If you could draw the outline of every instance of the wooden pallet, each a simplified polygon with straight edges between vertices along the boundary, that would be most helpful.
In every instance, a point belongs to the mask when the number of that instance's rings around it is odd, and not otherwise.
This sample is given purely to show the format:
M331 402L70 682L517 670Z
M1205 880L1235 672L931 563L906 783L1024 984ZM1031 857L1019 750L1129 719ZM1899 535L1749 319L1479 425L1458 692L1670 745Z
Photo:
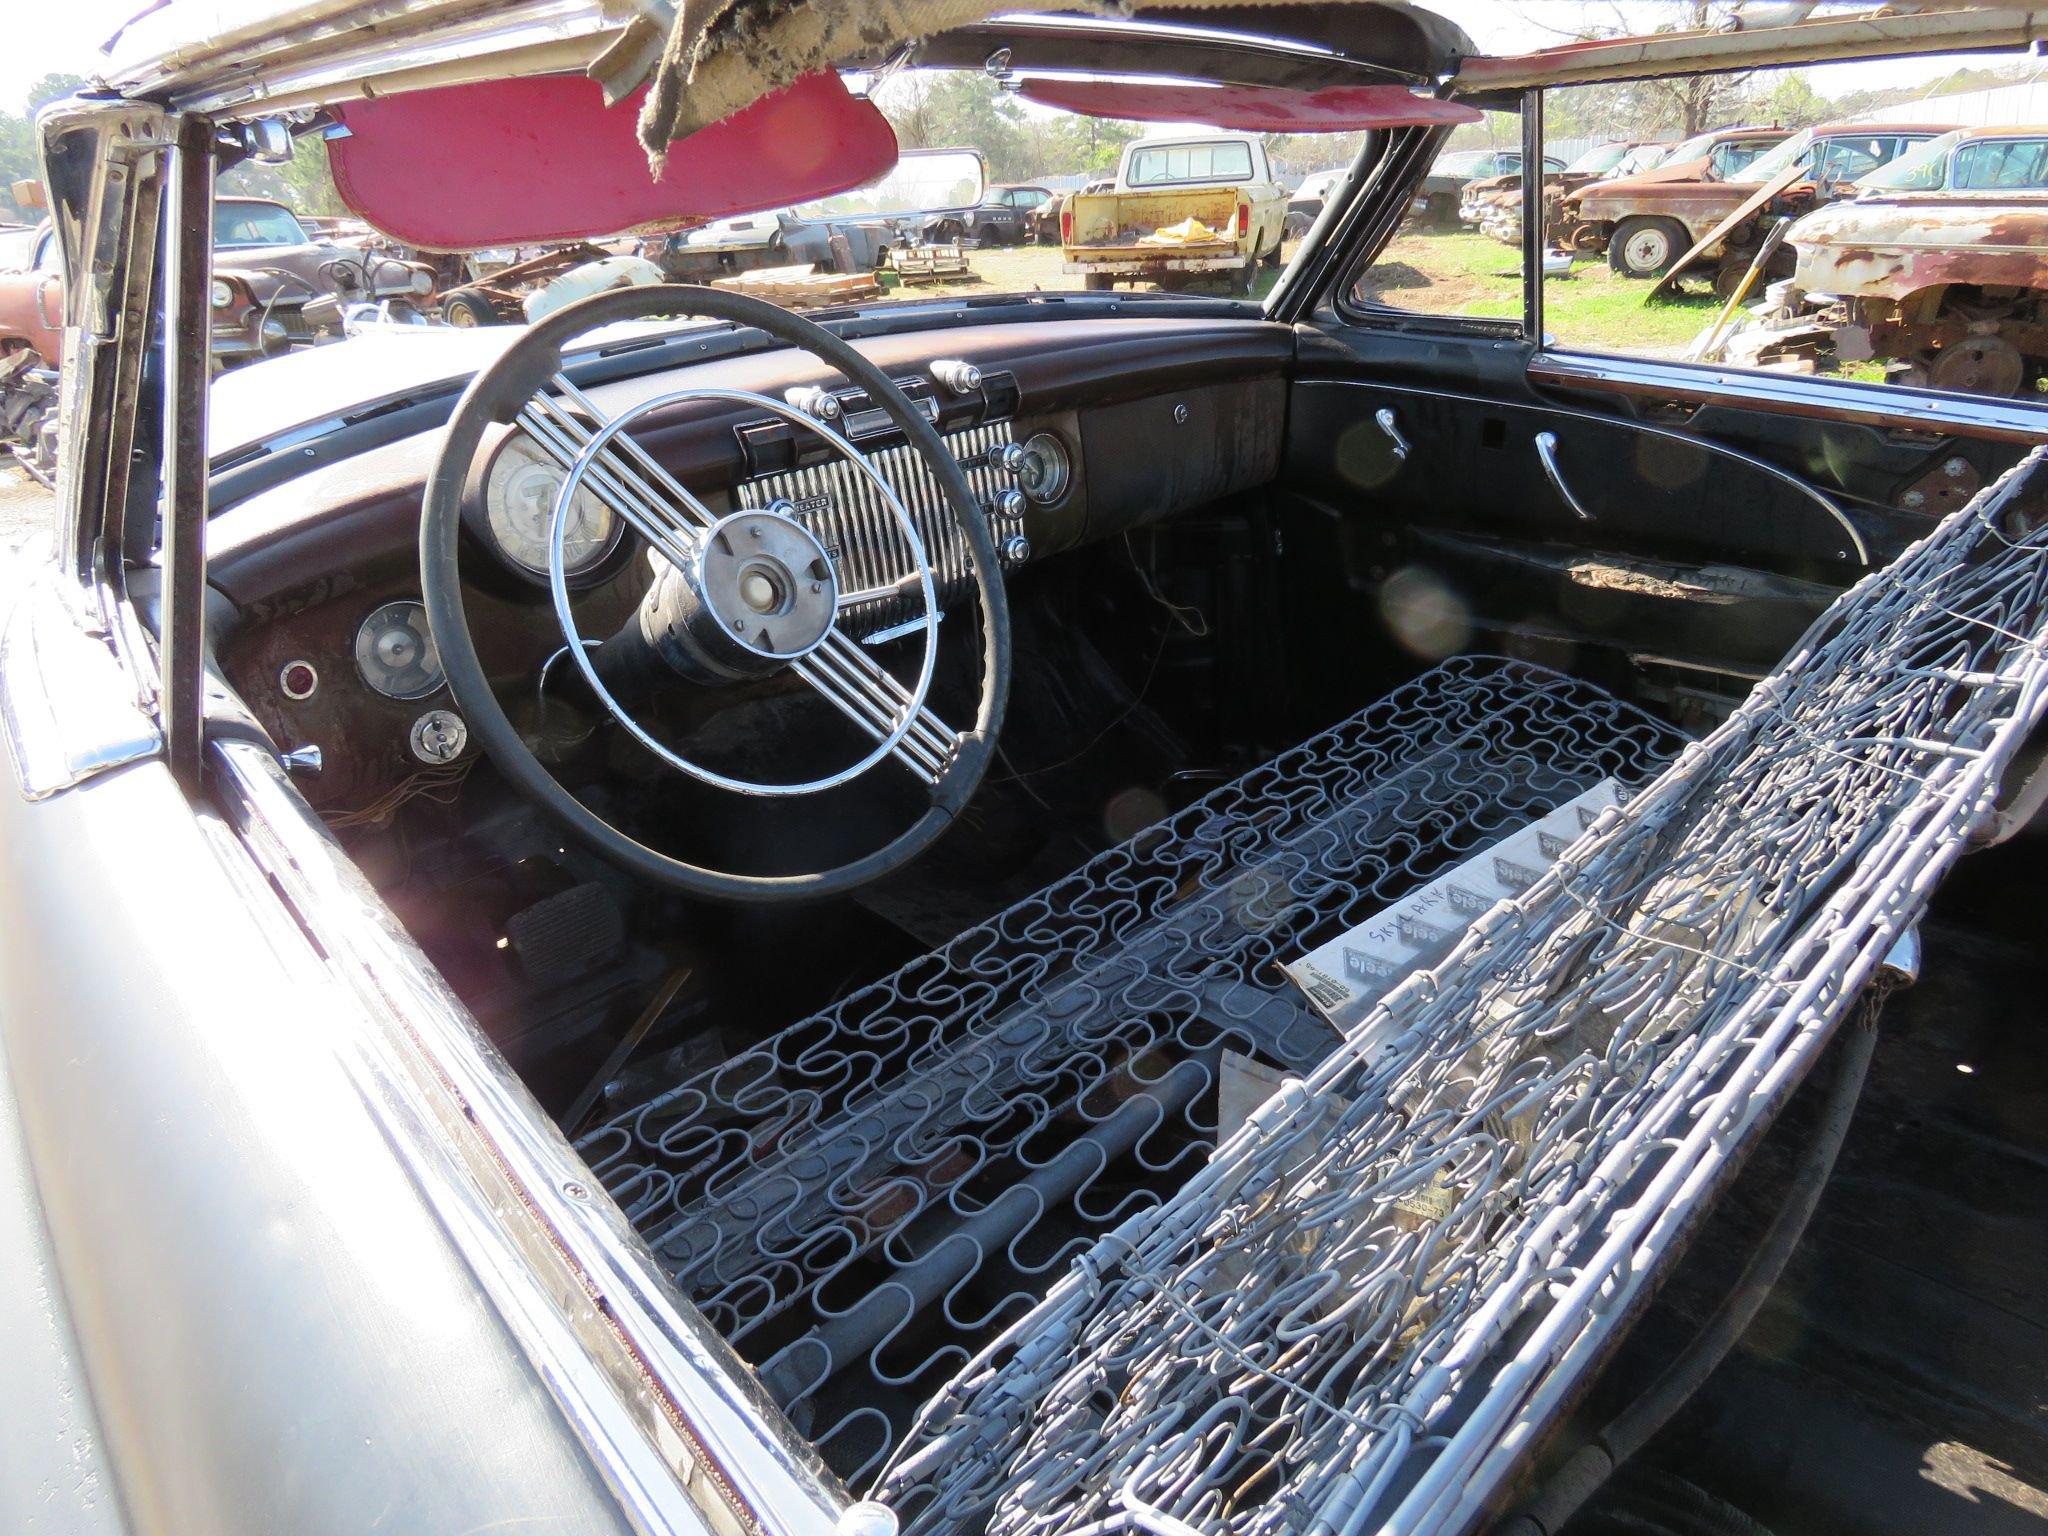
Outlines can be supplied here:
M893 249L889 254L890 268L904 284L932 283L965 279L972 276L964 248L958 243Z
M878 296L883 291L871 273L838 274L820 273L806 265L765 268L714 280L712 287L757 297L785 308L799 309L853 302Z

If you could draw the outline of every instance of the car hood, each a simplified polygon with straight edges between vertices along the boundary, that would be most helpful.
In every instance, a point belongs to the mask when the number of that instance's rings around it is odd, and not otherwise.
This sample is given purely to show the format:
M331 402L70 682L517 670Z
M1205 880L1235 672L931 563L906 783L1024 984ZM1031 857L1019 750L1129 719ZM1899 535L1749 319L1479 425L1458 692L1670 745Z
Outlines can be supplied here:
M1705 174L1709 162L1703 157L1672 165L1663 166L1627 177L1597 180L1590 184L1602 194L1631 195L1643 190L1678 183L1700 186L1723 184L1708 182Z
M302 243L258 246L239 246L215 251L215 276L237 279L248 287L259 302L267 302L276 296L284 303L331 291L331 285L320 276L320 266L337 257L354 259L356 253L339 251L320 244Z

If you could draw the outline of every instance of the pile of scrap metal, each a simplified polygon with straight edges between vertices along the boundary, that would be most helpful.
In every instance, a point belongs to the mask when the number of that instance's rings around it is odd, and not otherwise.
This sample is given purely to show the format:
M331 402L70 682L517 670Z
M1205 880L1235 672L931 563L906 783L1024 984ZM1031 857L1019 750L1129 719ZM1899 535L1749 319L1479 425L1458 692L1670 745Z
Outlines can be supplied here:
M2048 374L2048 127L1957 130L1931 141L1866 180L1857 198L1818 209L1790 225L1784 240L1797 254L1791 280L1774 284L1745 324L1702 355L1711 360L1797 368L1883 363L1888 380L2007 398L2036 389Z
M441 296L441 319L459 328L538 320L564 304L613 287L655 284L665 280L661 268L643 256L617 253L599 245L581 241L543 248L539 253L494 268Z

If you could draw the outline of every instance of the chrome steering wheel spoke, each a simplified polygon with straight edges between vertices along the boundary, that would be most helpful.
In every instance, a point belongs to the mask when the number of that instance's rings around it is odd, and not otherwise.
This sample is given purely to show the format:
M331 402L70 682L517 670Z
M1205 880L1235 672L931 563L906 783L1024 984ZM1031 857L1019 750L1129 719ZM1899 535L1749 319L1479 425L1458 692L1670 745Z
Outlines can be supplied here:
M702 900L806 903L846 892L901 869L945 834L987 771L1006 708L1013 657L1001 559L982 500L935 424L873 359L829 329L756 298L711 288L653 284L596 293L534 323L463 394L450 418L423 502L420 529L421 590L452 693L480 748L507 780L582 844L637 879ZM883 843L822 868L788 871L782 847L767 848L758 873L714 867L636 837L572 790L505 707L473 634L462 560L480 465L506 428L530 440L520 448L562 469L544 531L546 587L565 643L543 671L552 681L573 668L612 724L668 767L700 784L746 796L817 795L873 770L914 773L930 802ZM972 720L958 733L930 708L942 616L927 524L846 435L777 398L708 384L603 407L564 373L562 360L576 341L611 324L710 319L764 335L862 389L911 449L921 489L938 488L967 556L960 566L949 544L946 580L972 579L980 624L946 626L949 636L979 639L980 683ZM828 451L854 476L863 519L879 510L895 530L843 557L835 519L788 500L753 507L744 491L715 513L630 434L648 420L680 420L707 407L786 422L806 466ZM852 726L858 759L832 772L812 767L809 753L763 764L764 780L726 775L660 739L611 690L639 699L664 673L702 687L753 686L794 675ZM621 563L591 604L607 613L602 634L579 634L565 552L600 506L648 547L649 582L623 626L617 620L637 563ZM858 641L875 621L890 640L894 673ZM712 729L682 740L689 749L724 737Z
M892 486L847 437L780 401L746 391L704 387L659 396L608 418L559 375L551 393L536 393L517 419L565 464L550 526L549 584L570 659L616 722L655 755L689 778L746 795L789 796L816 793L845 783L894 756L938 796L966 738L948 728L926 705L936 663L939 614L934 573L918 527ZM682 652L678 667L738 678L788 667L865 733L876 745L848 768L801 782L766 782L722 774L660 741L615 697L599 674L574 622L564 564L564 537L573 498L586 488L596 492L675 567L653 596L661 634ZM854 605L882 595L919 602L925 639L917 681L907 686L861 650L837 626L849 603L838 587L832 558L805 524L782 509L742 507L718 519L627 435L630 425L648 413L700 400L744 404L814 434L857 470L893 515L912 570L876 593L854 593ZM686 585L687 593L660 587L671 580Z
M818 647L791 668L857 726L878 742L894 739L890 754L935 790L942 783L963 740L891 673L835 629Z
M623 431L602 444L585 471L584 482L589 491L668 560L680 568L694 558L700 537L717 521L713 513ZM611 421L575 386L558 374L553 382L558 394L536 393L519 413L517 423L530 439L568 472Z

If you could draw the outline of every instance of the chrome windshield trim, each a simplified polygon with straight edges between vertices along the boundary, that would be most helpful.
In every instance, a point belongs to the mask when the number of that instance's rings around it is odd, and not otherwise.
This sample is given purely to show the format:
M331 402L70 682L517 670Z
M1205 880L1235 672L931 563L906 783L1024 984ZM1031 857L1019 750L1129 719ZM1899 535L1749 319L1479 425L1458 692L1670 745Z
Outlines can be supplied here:
M154 721L139 707L132 679L109 644L81 629L75 606L63 600L54 566L44 568L31 577L0 564L0 591L14 586L18 594L0 628L0 732L22 796L40 802L108 771L161 754L164 740Z

